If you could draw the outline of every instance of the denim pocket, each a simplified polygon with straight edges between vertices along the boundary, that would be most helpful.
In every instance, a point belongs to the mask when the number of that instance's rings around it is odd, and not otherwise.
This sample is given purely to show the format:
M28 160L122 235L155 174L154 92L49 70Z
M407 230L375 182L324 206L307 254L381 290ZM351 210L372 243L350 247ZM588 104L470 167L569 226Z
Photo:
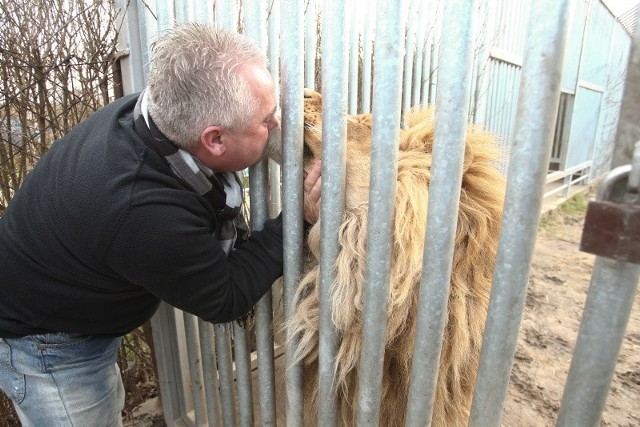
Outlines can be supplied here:
M24 375L17 371L13 365L12 356L12 350L8 343L4 339L0 338L0 390L1 388L16 405L20 403L25 399L26 379Z
M80 366L86 364L90 370L92 365L102 363L107 360L115 364L117 357L117 351L120 342L120 338L109 337L105 336L64 333L51 333L47 334L30 336L36 343L37 348L42 356L43 368L45 372L62 369L76 369Z

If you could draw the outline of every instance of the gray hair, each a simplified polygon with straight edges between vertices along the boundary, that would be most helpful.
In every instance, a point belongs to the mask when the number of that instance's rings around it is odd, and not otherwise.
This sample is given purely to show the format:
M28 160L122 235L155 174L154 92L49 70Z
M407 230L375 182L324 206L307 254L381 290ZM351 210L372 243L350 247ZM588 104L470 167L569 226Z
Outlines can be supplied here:
M148 79L149 112L159 129L178 146L187 149L196 146L202 131L208 126L214 125L237 129L243 128L256 111L257 105L244 79L236 72L242 65L250 63L267 66L266 56L256 45L240 34L197 23L175 25L153 43L151 48L150 69Z

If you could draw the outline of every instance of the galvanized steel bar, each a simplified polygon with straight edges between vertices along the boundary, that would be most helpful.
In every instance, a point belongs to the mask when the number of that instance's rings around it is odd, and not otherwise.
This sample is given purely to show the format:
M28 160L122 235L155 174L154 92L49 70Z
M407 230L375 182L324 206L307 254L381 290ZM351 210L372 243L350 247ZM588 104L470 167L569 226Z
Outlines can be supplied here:
M140 44L142 48L139 52L142 63L142 69L144 77L145 86L146 85L149 68L149 62L150 52L149 48L150 44L150 38L149 33L154 34L155 33L148 28L146 16L147 7L144 0L137 0L138 22L137 21ZM131 55L135 55L135 52L132 45Z
M438 83L435 111L435 129L425 242L423 270L418 307L418 315L407 415L407 426L422 426L430 424L435 398L438 371L444 328L447 318L447 309L456 231L462 175L473 56L474 17L476 10L475 1L457 0L446 2L444 10L444 21L448 23L443 31L442 42L443 54L440 60L441 77Z
M220 400L222 412L222 418L223 426L227 427L231 427L235 426L235 407L233 393L233 382L234 384L231 350L230 325L228 324L218 324L214 325L215 338L216 358L218 370L220 389Z
M157 28L159 33L160 33L167 29L171 27L171 20L168 2L160 1L156 3Z
M365 277L366 284L365 293L362 347L360 357L358 392L357 426L376 426L378 422L387 319L387 313L395 197L402 88L403 21L404 1L378 1L376 25L376 61L374 74L372 151L369 201L368 244Z
M306 5L306 9L304 13L305 21L304 29L305 37L304 47L305 55L304 76L305 74L304 87L316 90L315 78L317 49L317 11L316 0L307 0Z
M200 351L198 335L197 317L188 313L184 313L184 324L185 336L187 347L187 355L190 377L190 385L194 410L195 421L195 425L203 425L206 418L206 412L204 402L204 391L202 381L202 375L200 369Z
M427 38L423 47L424 53L423 52L422 73L420 105L429 105L429 92L431 76L432 47L431 37Z
M416 56L413 66L413 87L411 105L416 106L421 103L420 96L422 85L422 74L424 55L426 21L426 13L425 11L426 7L426 0L424 0L419 2L418 15L416 29L416 48L415 52Z
M490 95L489 91L491 62L490 57L490 44L493 37L489 34L494 25L496 2L480 2L478 14L481 19L481 23L477 24L478 30L474 68L474 90L471 102L471 107L472 119L474 123L481 123L486 125L487 119L487 111Z
M273 302L272 291L268 291L256 307L256 341L258 364L258 381L259 403L261 426L276 426L276 401L273 326ZM280 0L271 0L267 15L268 47L269 68L275 83L276 99L280 100L280 88L278 84L280 80L279 63ZM281 212L281 193L280 189L281 171L280 166L270 159L269 164L269 189L270 193L269 216L274 217ZM275 140L275 144L282 144L280 130L275 130L271 132L270 138Z
M256 314L256 344L261 366L264 371L259 373L261 418L263 423L275 422L275 400L273 396L275 388L275 383L273 371L273 343L271 291L268 291L255 306ZM246 329L234 322L234 341L240 425L253 425L253 399L251 379L250 357ZM264 159L249 168L250 178L250 201L251 225L253 230L261 230L269 217L268 208L269 194L268 175L268 160ZM257 0L244 5L244 34L266 52L266 9L263 1Z
M273 327L272 296L271 291L268 291L256 306L255 312L256 334L256 347L258 362L258 391L261 425L275 425L276 421L275 373L274 362Z
M174 0L174 10L175 18L176 22L185 22L189 20L189 15L188 0Z
M351 20L346 22L349 27L350 41L349 68L349 76L348 81L349 85L348 90L349 97L348 106L348 113L352 115L357 114L358 106L359 82L358 77L359 55L359 31L360 29L358 25L359 20L355 18L357 11L357 5L355 2L351 2L349 11L351 16ZM329 30L326 34L330 36L333 40L337 35L331 33L336 30ZM325 4L324 10L325 10L327 14L333 14L332 9L328 9ZM342 30L346 33L346 29Z
M429 80L428 101L429 104L434 104L437 93L437 83L439 75L440 42L442 28L443 26L443 22L441 10L442 1L438 1L433 17L431 55L429 74L430 78Z
M208 425L213 427L219 425L220 410L219 405L219 400L218 383L215 354L213 324L198 319L198 326L201 355L206 407Z
M287 11L286 17L282 16L281 56L282 141L283 145L283 218L285 231L284 236L284 298L285 320L291 318L294 309L293 299L302 271L302 261L300 255L302 253L304 232L302 216L302 192L303 170L302 160L303 148L303 69L304 63L303 4L302 0L283 0L282 9ZM303 426L302 365L292 363L296 342L295 336L287 345L285 351L286 416L288 426Z
M413 75L413 67L416 43L416 24L417 20L414 17L422 0L410 0L410 4L407 16L408 17L402 21L406 23L403 30L405 47L404 58L402 104L402 113L408 111L411 106L412 87Z
M426 0L423 6L425 10L424 15L424 27L423 31L424 35L424 43L421 48L423 51L421 88L420 103L422 105L427 105L429 102L429 95L433 55L432 48L435 37L435 16L437 12L439 0Z
M248 339L248 334L245 325L241 325L237 320L232 323L234 357L236 376L237 396L239 412L239 425L243 427L253 426L254 422L253 407L253 400L251 376L250 353Z
M346 39L347 15L345 2L340 0L325 0L323 5L322 38L322 86L323 98L322 159L322 193L332 195L322 199L321 214L321 229L319 303L320 314L319 325L318 417L318 426L335 426L337 422L337 397L334 385L334 368L338 345L338 337L332 322L331 288L336 278L335 264L340 248L338 237L344 211L346 163L345 144L346 139L347 79L348 44ZM352 19L351 26L355 25ZM351 91L357 95L357 91Z
M618 261L602 257L596 257L595 264L576 345L558 417L557 427L582 426L599 426L602 414L629 318L640 278L640 265Z
M375 18L375 11L377 8L377 0L371 0L368 4L368 10L365 12L367 16L364 23L363 40L363 59L361 107L361 113L371 113L371 98L372 84L371 86L372 74L373 46L372 41L373 36L372 23Z
M178 349L178 335L176 321L176 309L164 303L159 306L151 321L156 362L158 370L160 393L163 397L162 401L163 415L168 424L181 418L186 411L184 399L185 379L181 373Z
M267 18L268 40L268 48L269 68L275 83L276 99L280 101L280 76L279 61L280 41L279 37L280 31L280 0L271 0ZM272 218L281 212L281 192L280 188L281 176L281 166L270 160L269 165L270 201L269 213ZM277 130L272 131L270 138L275 138L279 146L281 143L281 133L278 128Z
M124 50L123 55L120 59L122 72L122 79L123 91L125 95L140 91L144 89L145 81L145 76L143 71L142 52L143 51L139 23L139 16L137 2L131 2L124 0L116 0L115 5L118 10L117 20L117 24L120 29L118 36L118 48ZM147 48L145 43L144 49L146 52Z
M491 297L470 421L471 426L498 426L500 422L512 364L516 349L518 334L531 264L551 147L557 107L559 102L561 75L567 28L569 0L542 0L537 2L530 15L518 103L518 111L509 167L504 213Z

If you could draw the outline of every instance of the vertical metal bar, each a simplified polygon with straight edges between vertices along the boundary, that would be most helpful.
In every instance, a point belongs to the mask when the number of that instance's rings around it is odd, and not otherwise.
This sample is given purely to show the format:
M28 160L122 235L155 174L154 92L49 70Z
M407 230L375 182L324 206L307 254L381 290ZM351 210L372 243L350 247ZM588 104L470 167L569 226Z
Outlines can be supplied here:
M424 52L423 53L422 74L420 104L426 106L429 102L429 91L432 75L431 77L432 59L432 47L435 37L435 21L434 16L436 13L438 6L439 0L426 0L424 5L425 9L424 27L425 39L424 45L422 48Z
M422 75L425 41L425 28L426 30L425 18L426 0L424 0L419 2L419 6L416 30L417 31L416 38L416 58L414 64L413 73L414 77L412 97L412 105L419 105L421 101L420 96L422 85L423 73Z
M272 292L268 291L256 306L255 314L256 326L256 341L258 364L258 383L259 397L260 419L262 425L275 425L276 421L275 377L274 358L273 331Z
M501 135L507 136L505 120L506 100L507 88L506 90L507 80L507 63L501 60L499 60L496 65L497 72L497 88L498 90L497 95L498 103L497 105L499 109L496 119L498 128Z
M515 127L515 120L517 112L517 103L519 78L521 73L521 67L514 65L510 65L510 71L511 79L509 87L511 92L508 107L508 131L507 135L511 141ZM554 122L555 120L555 114L554 116ZM553 136L552 139L553 142ZM548 161L547 164L548 167Z
M495 2L482 1L479 5L480 10L479 14L482 20L479 26L479 34L476 48L477 54L475 60L476 74L475 87L475 91L473 95L472 104L473 119L474 123L487 124L487 114L489 101L490 71L491 64L490 51L490 32L494 25L495 15Z
M491 80L488 86L487 106L484 123L491 132L496 132L495 118L496 104L496 84L494 78L496 71L497 62L489 56L488 71Z
M141 66L144 78L144 83L146 87L146 81L147 81L149 62L149 30L147 26L146 12L147 8L143 0L137 0L138 21L138 31L141 50L138 53L142 61ZM135 55L135 52L132 45L131 55Z
M602 411L604 407L610 383L614 373L618 355L624 338L626 328L640 277L640 265L617 261L601 257L596 257L593 274L567 382L565 388L557 423L558 427L581 426L599 426Z
M275 83L276 94L276 99L280 100L280 79L279 58L280 42L279 38L280 30L280 0L271 0L267 18L268 38L268 48L269 68ZM275 217L281 210L281 193L280 189L281 173L281 169L280 165L271 160L269 163L270 203L269 213L271 217ZM281 143L281 134L279 129L272 132L270 138L275 138L279 146Z
M305 36L305 57L304 76L305 74L304 86L310 89L316 89L315 79L317 48L317 11L316 0L307 0L306 5L306 11L304 12L305 22L304 30Z
M359 55L359 31L360 29L358 25L359 21L356 17L356 10L358 6L355 2L351 2L349 11L351 15L351 19L348 23L350 36L349 74L348 80L349 84L348 92L349 94L349 104L348 112L353 115L357 114L358 104L358 98L359 82L358 77ZM329 30L326 34L333 38L337 37L332 32L338 29L334 30ZM326 15L332 13L332 9L327 9L326 3L324 9ZM346 29L342 30L346 33ZM323 90L324 88L324 81L323 83Z
M205 322L199 319L198 326L203 374L208 425L212 427L219 425L219 418L220 414L217 371L215 358L214 337L213 326L210 322Z
M435 112L435 135L426 232L423 269L418 307L418 316L407 411L407 426L430 425L434 402L444 327L446 320L462 175L473 56L474 17L476 10L475 1L457 0L445 3L443 20L448 23L443 30L442 43L442 54L439 65L442 72L438 84Z
M242 427L254 426L252 385L251 378L250 353L248 342L248 335L245 326L236 321L232 323L233 337L234 358L236 374L237 393L239 413L239 425Z
M206 418L204 402L204 393L200 368L200 350L198 340L198 335L197 318L193 315L184 312L184 327L187 346L187 355L190 377L190 385L192 396L194 411L196 425L203 425Z
M421 105L428 105L429 101L429 91L431 75L430 76L431 60L431 42L428 38L423 48L424 50L423 57L422 70L422 74L420 102Z
M553 131L560 92L561 73L567 30L569 0L540 0L531 11L527 34L527 39L519 93L518 111L508 175L504 214L491 296L470 422L470 426L497 426L500 422L516 345L531 264L545 181L552 142Z
M262 422L267 422L271 418L275 423L275 412L274 399L270 398L272 394L268 389L275 390L274 376L269 371L273 372L273 344L271 291L268 291L265 295L256 305L256 342L261 360L261 367L266 371L260 375L261 390L267 394L261 394L264 400L260 399ZM250 354L246 329L235 322L233 326L234 334L235 360L237 377L238 397L240 412L240 426L253 425L253 400L250 363ZM268 217L269 188L268 183L268 160L265 159L249 168L250 178L250 201L251 225L253 230L261 230ZM266 49L266 11L263 1L257 0L244 5L244 34L251 39L262 49ZM264 406L270 402L272 407Z
M415 16L418 3L422 3L422 1L410 0L410 6L408 12L407 18L402 21L407 23L406 24L403 29L404 40L401 41L405 43L403 79L402 106L402 113L408 111L411 106L411 101L413 74L413 66L415 53L416 29L416 21Z
M340 0L325 0L323 5L322 70L323 107L322 156L324 160L322 167L322 192L332 196L322 198L321 215L320 277L319 290L319 361L318 384L318 426L335 426L337 422L337 401L334 383L334 366L338 345L338 336L333 326L330 289L336 278L335 263L340 248L338 237L344 211L345 193L346 158L345 154L347 93L347 71L348 49L345 37L347 24L346 3ZM356 25L352 20L351 25Z
M364 13L368 14L366 15L363 36L363 61L362 84L362 96L361 113L371 113L371 95L372 87L371 83L373 51L372 36L372 23L375 18L375 10L377 9L376 0L372 0L368 5L368 10Z
M167 29L171 26L171 20L170 15L169 6L168 2L162 1L158 1L160 2L156 2L157 26L158 32L162 32Z
M146 40L143 40L139 20L139 14L136 0L132 2L124 0L117 0L117 7L120 9L119 16L122 20L121 29L118 42L121 47L129 50L129 55L125 56L120 60L123 77L123 90L124 94L129 94L143 90L145 85L145 76L143 64L143 52L147 50Z
M187 0L174 0L174 8L175 18L177 22L185 22L189 20L188 4Z
M304 53L303 36L303 2L299 0L286 0L281 4L288 14L282 17L281 56L281 80L283 159L283 218L285 230L284 239L284 298L285 320L291 318L293 313L293 297L302 272L302 263L301 258L303 239L302 200L302 186L303 170L302 166L303 142L303 57ZM285 374L287 426L301 426L303 422L302 367L300 363L296 364L291 363L295 350L296 340L294 336L285 349L286 370Z
M437 82L439 74L440 41L441 37L442 26L441 9L442 1L438 0L435 2L437 4L433 18L431 54L430 68L429 73L430 75L428 97L428 103L433 104L435 103L437 88Z
M360 357L358 393L357 426L377 425L380 404L384 346L387 322L387 313L394 206L397 170L398 141L402 95L403 12L405 1L378 1L376 25L376 62L374 74L373 115L370 192L369 197L370 220L368 224L368 245L365 276L366 283L365 294L362 347Z
M215 338L216 358L218 370L220 389L220 399L222 410L222 416L223 426L227 427L231 427L235 426L235 407L233 395L233 370L231 354L230 335L229 330L231 325L227 324L214 324Z
M171 422L181 418L187 411L184 401L184 379L181 374L177 338L177 330L175 318L176 311L172 306L162 303L151 320L153 338L156 361L158 368L158 381L162 398L163 413L166 421Z

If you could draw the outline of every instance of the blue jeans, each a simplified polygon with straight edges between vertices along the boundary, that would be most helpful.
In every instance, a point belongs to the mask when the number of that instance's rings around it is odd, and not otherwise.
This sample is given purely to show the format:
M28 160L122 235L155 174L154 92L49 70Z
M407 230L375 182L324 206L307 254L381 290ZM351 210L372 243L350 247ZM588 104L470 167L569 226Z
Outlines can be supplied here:
M122 426L121 412L124 406L124 389L116 360L121 338L62 333L50 333L19 338L0 338L0 387L13 402L23 427L58 426L92 427L97 426Z

